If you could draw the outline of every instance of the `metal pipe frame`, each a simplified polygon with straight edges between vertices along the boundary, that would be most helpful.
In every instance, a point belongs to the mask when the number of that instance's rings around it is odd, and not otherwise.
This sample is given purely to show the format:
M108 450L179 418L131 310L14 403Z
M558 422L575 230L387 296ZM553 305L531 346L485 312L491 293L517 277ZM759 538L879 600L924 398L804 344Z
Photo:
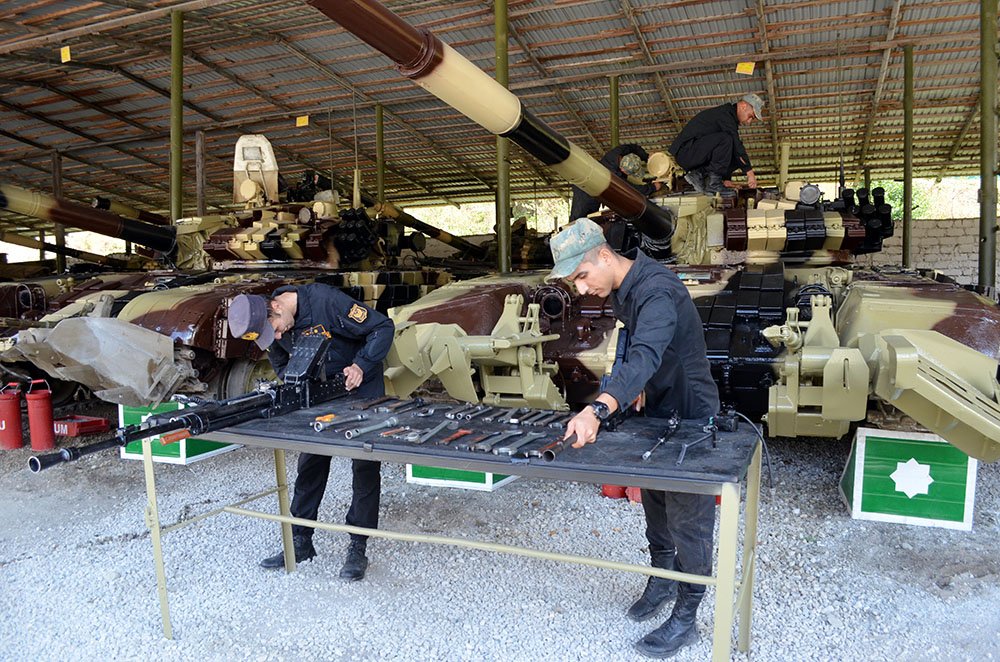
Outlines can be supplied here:
M610 128L611 148L617 147L620 143L619 134L620 120L619 109L620 111L619 100L619 76L610 76Z
M981 181L978 273L978 285L982 288L994 288L996 284L997 185L997 112L996 99L998 62L997 41L997 4L995 0L980 0L980 43L981 47L980 112L981 119L980 138L980 173Z
M62 197L62 156L58 151L54 151L51 156L53 197L58 199ZM53 229L55 241L55 245L61 249L65 249L65 226L59 223L55 223ZM61 252L56 252L56 271L62 274L66 269L66 255Z
M382 104L377 103L375 107L376 149L376 176L377 200L380 204L385 202L385 167L384 144L384 112Z
M496 215L497 241L498 245L497 262L498 271L503 275L511 271L511 237L510 162L510 147L508 139L498 135L496 139L497 166ZM508 66L508 0L494 0L495 54L495 73L496 81L505 88L509 85Z
M912 193L913 157L913 102L914 96L913 89L914 85L913 76L913 45L906 45L904 49L904 97L903 101L904 119L904 165L903 180L904 186L903 199L902 267L908 269L912 267Z
M556 553L516 546L443 536L397 532L384 529L371 529L292 517L290 513L284 449L274 448L276 487L167 527L161 527L158 516L155 483L155 466L152 459L151 440L142 441L147 495L146 523L151 533L164 638L172 639L172 635L161 539L162 534L193 524L215 514L226 513L257 518L280 523L286 572L295 570L291 528L293 524L327 531L404 541L447 545L627 572L716 587L713 635L713 662L724 662L730 659L733 619L738 616L738 650L748 653L751 639L752 596L756 562L756 549L759 508L762 445L757 442L745 477L744 528L741 561L737 567L741 491L741 482L724 482L719 487L721 494L717 572L714 576L693 574L578 555ZM276 492L278 493L279 515L246 509L239 506Z
M196 203L196 212L198 216L204 216L207 212L205 193L205 131L197 131L195 134L195 171Z
M183 13L179 11L171 11L171 49L170 120L170 220L175 221L183 216L183 96L183 54L184 41L183 34L184 26Z

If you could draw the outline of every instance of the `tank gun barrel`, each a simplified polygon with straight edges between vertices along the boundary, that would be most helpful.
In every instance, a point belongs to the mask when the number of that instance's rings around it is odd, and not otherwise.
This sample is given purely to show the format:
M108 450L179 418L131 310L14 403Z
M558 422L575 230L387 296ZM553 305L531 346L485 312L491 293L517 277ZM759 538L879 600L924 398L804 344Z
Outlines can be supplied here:
M375 212L399 221L404 225L466 253L478 259L486 259L488 251L486 247L477 245L465 239L458 237L418 219L396 207L391 202L373 204Z
M309 4L395 62L400 73L494 134L509 138L561 176L633 223L640 232L658 243L666 242L673 234L674 220L672 213L652 203L627 183L615 176L595 159L524 108L516 96L427 30L414 28L375 0L308 0Z
M171 224L169 219L161 215L138 209L117 201L112 200L108 198L97 196L92 202L92 207L96 209L106 210L123 217L153 224L167 226Z
M0 241L29 248L37 249L80 259L91 263L102 264L123 269L129 266L125 261L72 248L40 241L11 232L0 232Z
M122 217L110 212L97 209L49 196L13 185L0 182L0 208L36 218L129 241L169 255L177 251L176 228L172 226L157 226Z

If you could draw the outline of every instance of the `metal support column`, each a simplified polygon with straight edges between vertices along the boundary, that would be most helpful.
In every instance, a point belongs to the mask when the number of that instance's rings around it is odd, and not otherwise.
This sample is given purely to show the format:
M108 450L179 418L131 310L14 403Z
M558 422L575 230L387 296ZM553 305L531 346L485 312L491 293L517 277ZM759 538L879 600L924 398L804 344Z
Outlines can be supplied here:
M611 148L619 146L619 122L620 118L619 109L619 76L610 76L610 126Z
M183 12L171 11L171 68L170 101L171 112L170 121L170 220L175 221L183 215L183 114L184 110L183 105Z
M384 113L382 103L377 103L375 107L376 119L376 155L377 199L379 203L385 203L385 198L384 186L385 178L384 137Z
M196 212L198 216L205 216L207 212L206 208L205 193L205 132L200 130L195 133L195 158L196 188Z
M782 141L780 145L780 159L779 166L778 187L779 195L783 195L786 184L788 180L788 174L790 163L790 159L791 143L787 141Z
M978 286L983 287L996 287L997 185L997 118L996 95L998 63L997 42L997 0L981 0L980 13L981 37L981 86L980 175L981 179L978 275Z
M62 199L62 161L60 152L54 151L51 156L52 178L52 182L53 198ZM55 244L60 248L65 248L65 226L55 222L54 229ZM66 269L66 256L60 252L56 254L56 271L62 274Z
M284 449L274 449L274 454L279 511L282 516L291 517L287 478L285 455ZM290 523L283 521L281 527L285 572L294 572L296 565L292 528Z
M497 180L496 203L496 222L498 245L498 270L502 273L508 273L511 268L511 229L510 220L511 212L509 154L509 141L505 138L497 136ZM507 0L494 0L495 44L495 73L497 82L507 88L508 82L508 7Z
M38 230L38 240L40 244L44 244L46 235L44 230ZM46 258L46 252L44 246L39 247L39 260L44 261Z
M904 177L903 205L902 267L907 268L912 268L911 240L912 236L912 186L913 164L913 46L907 44L904 48L904 97L903 101L904 117Z
M161 525L159 519L155 483L155 476L150 439L143 439L142 446L144 471L147 499L147 504L145 514L146 524L150 531L152 544L163 633L165 638L172 639L172 627L170 619L169 606L162 549L161 532Z
M864 188L870 192L871 190L871 171L870 167L864 167Z

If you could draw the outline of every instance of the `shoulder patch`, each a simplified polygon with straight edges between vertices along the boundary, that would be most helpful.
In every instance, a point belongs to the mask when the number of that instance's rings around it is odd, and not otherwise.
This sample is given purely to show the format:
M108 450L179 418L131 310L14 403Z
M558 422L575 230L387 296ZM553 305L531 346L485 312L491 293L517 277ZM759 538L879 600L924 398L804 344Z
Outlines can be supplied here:
M365 308L358 304L353 304L347 316L354 321L360 324L366 321L368 312Z

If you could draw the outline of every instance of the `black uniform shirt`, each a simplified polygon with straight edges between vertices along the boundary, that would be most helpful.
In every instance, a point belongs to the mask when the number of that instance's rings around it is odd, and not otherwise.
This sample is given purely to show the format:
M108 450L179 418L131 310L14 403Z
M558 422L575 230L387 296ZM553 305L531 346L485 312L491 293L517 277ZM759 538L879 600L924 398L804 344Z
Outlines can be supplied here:
M384 393L382 362L388 353L394 336L394 326L391 320L381 313L358 302L340 290L321 282L299 286L284 286L275 290L275 295L290 291L298 292L297 307L292 329L272 344L268 351L268 356L278 376L282 376L294 344L302 335L317 333L329 334L332 338L326 357L326 373L329 378L355 362L364 374L362 383L355 393L365 396L377 396Z
M630 340L623 363L614 370L605 391L616 399L620 407L627 407L645 388L646 396L646 411L649 416L666 417L674 410L687 419L704 418L716 414L720 407L717 387L712 379L700 317L685 286L673 272L636 249L625 256L635 261L619 288L612 293L612 305L615 314L629 332Z
M739 123L736 112L736 103L727 103L719 106L701 111L690 120L670 146L668 151L676 157L685 144L707 135L722 132L732 135L734 141L734 155L741 162L744 173L753 169L750 159L739 135Z

